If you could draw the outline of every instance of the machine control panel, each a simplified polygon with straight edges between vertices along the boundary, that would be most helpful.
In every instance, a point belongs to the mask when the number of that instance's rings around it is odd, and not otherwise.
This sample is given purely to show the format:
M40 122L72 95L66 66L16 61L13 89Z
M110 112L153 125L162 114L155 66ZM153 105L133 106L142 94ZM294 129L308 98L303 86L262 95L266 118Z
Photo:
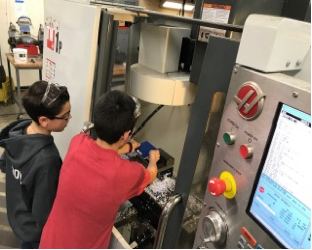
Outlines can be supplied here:
M236 65L231 81L227 96L207 185L207 189L204 200L205 205L200 216L193 248L230 248L251 249L274 248L311 248L311 203L308 172L310 143L307 138L311 137L311 84L280 73L263 73ZM295 91L299 95L292 95Z

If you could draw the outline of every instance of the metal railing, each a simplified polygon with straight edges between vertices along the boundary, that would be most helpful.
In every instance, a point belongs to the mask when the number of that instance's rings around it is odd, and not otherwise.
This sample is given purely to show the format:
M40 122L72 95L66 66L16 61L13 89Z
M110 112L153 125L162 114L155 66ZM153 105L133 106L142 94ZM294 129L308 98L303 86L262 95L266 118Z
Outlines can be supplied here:
M216 22L212 22L198 19L194 18L184 17L166 14L160 12L144 10L139 10L132 8L129 7L124 9L134 12L135 12L139 15L140 14L144 14L149 16L150 17L161 19L174 21L176 22L202 26L207 27L221 29L229 31L237 32L242 33L243 29L243 26L231 24Z
M173 209L176 205L182 201L182 197L180 194L176 194L168 201L163 209L159 220L157 232L153 248L156 249L161 249L165 233L167 226L168 219Z

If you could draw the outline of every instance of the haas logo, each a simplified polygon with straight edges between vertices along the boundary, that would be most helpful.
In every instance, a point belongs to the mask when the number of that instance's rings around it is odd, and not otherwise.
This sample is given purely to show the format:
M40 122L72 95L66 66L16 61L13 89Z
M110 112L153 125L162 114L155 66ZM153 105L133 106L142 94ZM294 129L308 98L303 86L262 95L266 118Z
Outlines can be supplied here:
M252 120L256 118L261 114L264 104L265 95L257 84L253 82L246 82L240 86L237 93L234 97L234 100L237 104L237 109L240 116L247 120Z

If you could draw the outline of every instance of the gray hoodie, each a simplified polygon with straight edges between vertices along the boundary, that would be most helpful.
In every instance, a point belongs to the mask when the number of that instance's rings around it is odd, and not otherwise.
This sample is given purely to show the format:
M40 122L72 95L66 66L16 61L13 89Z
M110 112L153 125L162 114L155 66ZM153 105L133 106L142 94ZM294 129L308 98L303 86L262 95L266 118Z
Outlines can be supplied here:
M6 177L6 191L7 213L9 222L14 232L21 241L25 242L39 242L42 231L52 207L56 194L60 169L62 162L52 136L51 135L35 134L28 135L25 131L30 124L32 120L23 120L14 122L0 132L0 146L5 149L0 161L1 169L5 167Z

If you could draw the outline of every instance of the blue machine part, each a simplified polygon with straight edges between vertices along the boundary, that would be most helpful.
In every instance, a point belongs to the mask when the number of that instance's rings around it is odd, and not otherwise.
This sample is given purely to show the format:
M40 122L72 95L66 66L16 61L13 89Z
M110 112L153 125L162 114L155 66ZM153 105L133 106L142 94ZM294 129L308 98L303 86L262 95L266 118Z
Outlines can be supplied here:
M147 141L146 141L142 143L141 142L140 148L139 146L136 150L145 160L149 155L149 151L151 150L155 150L156 148L151 144Z
M27 27L20 27L20 31L26 32L24 31L30 32L30 27L29 26Z

